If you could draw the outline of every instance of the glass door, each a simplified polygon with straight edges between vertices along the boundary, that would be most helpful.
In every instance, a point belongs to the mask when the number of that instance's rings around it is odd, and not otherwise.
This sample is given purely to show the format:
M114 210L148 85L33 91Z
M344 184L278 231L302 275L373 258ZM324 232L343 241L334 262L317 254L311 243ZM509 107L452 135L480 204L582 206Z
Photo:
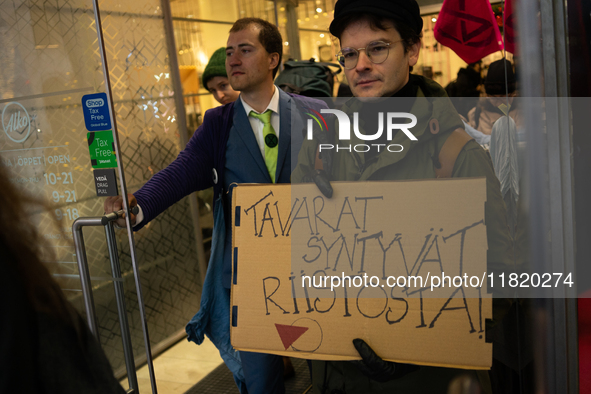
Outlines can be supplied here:
M84 307L76 254L72 239L72 223L80 217L94 217L103 215L103 197L97 197L82 104L82 96L97 93L109 93L120 148L117 165L117 189L132 192L138 189L155 173L169 164L187 141L184 108L177 107L178 66L171 66L171 22L159 0L142 0L134 3L108 0L99 3L105 59L98 40L94 7L91 0L30 1L0 1L0 111L2 126L0 134L0 163L11 172L11 181L24 191L42 199L52 207L48 213L32 212L32 218L55 256L49 263L54 276L70 301L84 314ZM184 336L184 326L199 308L202 280L205 270L195 195L191 196L174 205L134 236L123 230L115 230L136 366L140 366L146 359L143 328L135 282L134 263L139 274L146 314L145 323L153 353ZM101 344L119 378L123 378L126 372L109 256L103 228L84 228L84 236ZM149 392L149 376L138 376L143 392ZM107 61L110 85L106 81L102 68Z

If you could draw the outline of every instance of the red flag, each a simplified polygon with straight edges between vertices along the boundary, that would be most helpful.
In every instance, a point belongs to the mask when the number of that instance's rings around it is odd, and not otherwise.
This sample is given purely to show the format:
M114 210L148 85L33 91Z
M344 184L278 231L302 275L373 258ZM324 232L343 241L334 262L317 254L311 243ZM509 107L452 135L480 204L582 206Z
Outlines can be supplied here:
M450 48L461 58L468 63L473 63L492 53L503 49L502 39L490 4L488 0L444 0L443 5L434 28L434 34L437 41Z
M506 0L505 7L503 15L504 19L503 21L504 31L504 36L505 50L515 55L515 49L517 38L514 24L515 16L513 10L513 0Z

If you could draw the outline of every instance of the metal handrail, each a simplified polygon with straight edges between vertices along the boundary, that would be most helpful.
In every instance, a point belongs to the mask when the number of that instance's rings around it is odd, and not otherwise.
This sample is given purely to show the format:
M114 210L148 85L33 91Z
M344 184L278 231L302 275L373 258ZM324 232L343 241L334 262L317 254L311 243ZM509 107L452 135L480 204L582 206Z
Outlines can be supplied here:
M82 229L88 227L104 226L109 256L111 264L112 274L120 325L126 367L129 386L128 394L138 394L139 390L128 321L125 300L124 291L115 235L112 223L123 216L126 211L122 210L99 217L82 217L75 220L72 226L72 230L81 282L82 290L89 328L100 344L98 327L88 264ZM132 209L132 213L137 214L138 210L137 206Z

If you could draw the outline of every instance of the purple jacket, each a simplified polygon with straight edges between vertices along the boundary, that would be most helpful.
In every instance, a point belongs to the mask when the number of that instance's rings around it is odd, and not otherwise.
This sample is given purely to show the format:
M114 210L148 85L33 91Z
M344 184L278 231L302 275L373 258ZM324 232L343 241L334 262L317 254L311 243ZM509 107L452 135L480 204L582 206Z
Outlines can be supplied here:
M144 219L134 230L138 230L176 202L192 192L205 189L214 186L215 194L217 196L223 183L219 181L214 185L213 168L223 168L225 156L225 148L231 127L232 103L206 111L203 123L197 130L189 141L186 147L170 165L157 173L140 189L134 193L138 203L142 208Z

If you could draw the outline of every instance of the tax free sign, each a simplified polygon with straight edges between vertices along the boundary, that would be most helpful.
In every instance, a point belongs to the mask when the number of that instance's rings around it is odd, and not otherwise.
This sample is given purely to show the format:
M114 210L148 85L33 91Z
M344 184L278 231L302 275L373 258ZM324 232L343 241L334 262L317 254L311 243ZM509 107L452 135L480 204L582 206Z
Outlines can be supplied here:
M85 124L88 131L98 131L111 130L111 125L107 97L105 93L97 93L83 96L82 99L82 105L84 114Z
M105 93L96 93L82 96L82 104L86 128L89 132L87 134L87 140L89 147L89 151L91 162L93 168L117 168L117 163L110 119L108 101Z
M108 103L106 93L97 93L82 96L82 105L87 132L87 139L95 183L97 196L115 196L118 194L115 170L117 163Z

